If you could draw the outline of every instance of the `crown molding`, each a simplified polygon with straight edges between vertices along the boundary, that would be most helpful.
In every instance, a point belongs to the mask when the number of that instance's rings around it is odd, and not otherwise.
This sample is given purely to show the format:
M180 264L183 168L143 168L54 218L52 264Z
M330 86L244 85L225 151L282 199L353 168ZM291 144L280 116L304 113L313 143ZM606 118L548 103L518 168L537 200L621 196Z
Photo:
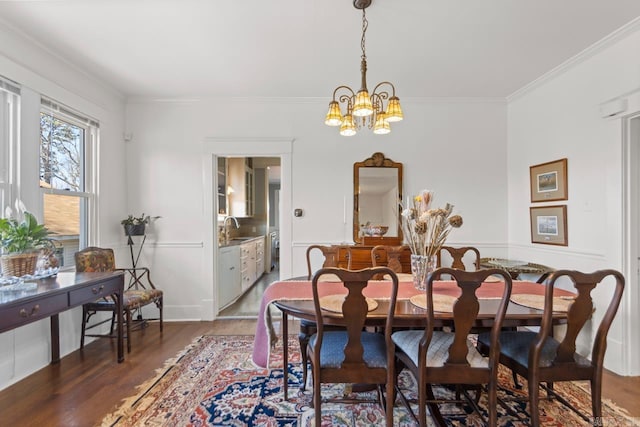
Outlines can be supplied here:
M186 105L210 102L234 104L268 104L272 105L289 104L294 104L298 105L303 104L311 105L322 104L327 104L331 101L331 97L226 97L205 96L197 97L142 97L130 97L126 99L127 104L179 104ZM507 104L506 98L500 97L402 97L401 102L405 104L435 105L442 104Z
M562 63L526 85L506 97L508 103L516 100L529 93L549 81L554 79L569 70L582 63L608 48L636 31L640 30L640 16L585 49L576 55Z

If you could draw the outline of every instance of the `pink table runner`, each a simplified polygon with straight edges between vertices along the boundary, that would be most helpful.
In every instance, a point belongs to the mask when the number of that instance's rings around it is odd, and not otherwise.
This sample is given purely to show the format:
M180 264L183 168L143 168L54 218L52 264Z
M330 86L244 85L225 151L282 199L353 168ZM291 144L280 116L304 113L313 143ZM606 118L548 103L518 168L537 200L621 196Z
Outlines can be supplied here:
M277 300L312 300L312 294L311 281L277 281L268 286L263 294L258 316L252 358L253 362L258 366L263 368L268 367L269 356L271 347L277 342L277 334L273 328L268 308L271 303ZM391 281L371 281L363 293L368 297L378 299L389 299ZM512 294L528 294L543 295L545 286L537 283L521 281L513 281ZM434 286L434 293L459 297L460 291L453 281L435 281ZM476 294L480 298L500 298L504 287L499 286L500 282L496 282L488 286L481 287ZM327 282L319 286L319 295L346 294L346 290L341 282ZM399 282L398 299L406 299L425 291L419 291L414 287L412 282ZM555 295L573 295L569 292L555 289Z

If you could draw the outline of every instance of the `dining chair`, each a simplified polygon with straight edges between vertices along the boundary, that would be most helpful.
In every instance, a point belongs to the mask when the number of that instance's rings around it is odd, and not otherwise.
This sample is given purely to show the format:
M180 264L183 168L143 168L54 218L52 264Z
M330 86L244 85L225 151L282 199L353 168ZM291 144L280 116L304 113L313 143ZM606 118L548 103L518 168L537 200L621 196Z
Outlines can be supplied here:
M589 423L600 420L602 415L601 396L603 363L607 344L607 335L620 303L626 281L620 272L608 269L587 273L570 270L558 270L551 275L545 289L543 317L539 331L505 331L500 334L500 363L528 380L528 396L531 424L535 426L540 424L539 407L539 387L546 390L548 398L552 396L578 414ZM562 338L553 338L554 288L561 279L572 284L578 294L567 310L566 332ZM588 380L591 388L592 418L586 416L553 389L553 382ZM576 338L585 327L596 330L592 345L590 358L576 352ZM594 316L594 302L591 295L597 287L598 295L602 295L602 289L609 289L612 285L614 290L608 292L611 296L606 309L600 319ZM478 348L481 352L494 351L493 343L485 333L478 336Z
M327 383L340 383L373 384L378 385L378 400L386 414L386 426L393 426L393 410L395 378L394 367L394 345L391 339L392 321L398 290L398 279L394 272L385 266L354 271L335 268L323 268L314 275L312 282L312 288L317 330L310 338L307 351L312 369L313 391L312 403L315 410L316 425L320 426L322 397L321 385ZM368 311L375 308L377 301L365 298L363 291L368 285L368 281L378 274L389 275L392 282L384 334L363 330ZM321 297L320 289L324 283L318 280L324 274L333 274L340 278L347 294L343 296L330 295ZM344 396L330 400L345 403L360 403L367 400ZM343 327L339 330L327 330L325 323L331 317Z
M126 331L127 345L127 352L131 351L131 338L132 313L149 304L155 304L159 310L159 319L146 319L144 320L159 320L160 330L163 331L163 291L156 289L150 277L149 269L145 267L127 268L116 268L113 249L108 248L88 247L74 254L77 272L125 271L125 288L123 296L123 312ZM80 348L84 347L85 337L114 337L114 326L116 315L116 303L110 296L83 305ZM110 320L110 329L109 334L87 334L86 331L102 324ZM112 312L111 318L89 325L90 318L98 312Z
M313 275L312 262L312 253L317 251L321 252L323 259L321 268L334 267L338 267L343 257L348 261L349 257L349 249L348 245L310 245L306 251L306 258L308 274L306 279L311 280Z
M478 249L470 246L460 247L442 246L440 250L437 254L437 267L444 267L443 261L448 260L450 257L451 262L448 266L455 269L466 270L468 269L464 261L464 257L468 254L472 257L471 261L476 270L480 270L480 254Z
M372 266L385 266L391 269L396 273L411 273L411 263L410 259L411 253L411 248L407 245L393 246L385 245L377 245L372 248L371 255Z
M433 390L433 384L461 385L462 393L474 410L484 418L477 402L479 395L473 400L465 386L470 385L485 385L488 396L487 409L489 426L495 426L497 422L497 379L499 350L498 335L504 319L512 288L512 280L508 273L501 269L480 270L471 272L449 268L439 268L428 278L424 303L426 310L426 324L424 329L405 330L393 332L392 339L396 347L397 374L405 367L412 372L418 383L418 416L414 413L406 396L398 389L400 399L419 425L423 427L427 425L427 406L432 417L438 425L446 425L438 407L438 403L443 403L447 399L435 397ZM480 313L480 306L476 292L481 287L491 286L503 290L498 305L493 305L495 312L481 314L495 316L489 337L493 347L487 358L481 355L475 347L470 337L473 325ZM433 282L441 275L450 276L460 290L460 296L443 301L433 294ZM451 331L443 330L436 326L434 311L451 312ZM500 276L505 280L500 282L483 283L491 275ZM457 398L451 402L461 402Z
M349 247L346 245L310 245L306 251L306 259L308 272L307 279L311 280L313 275L312 268L312 253L317 251L321 252L323 259L321 268L334 267L338 267L342 258L349 260ZM300 319L300 331L298 337L300 349L303 370L302 387L303 392L306 388L306 382L308 374L307 357L307 346L309 339L316 331L316 323L310 320Z

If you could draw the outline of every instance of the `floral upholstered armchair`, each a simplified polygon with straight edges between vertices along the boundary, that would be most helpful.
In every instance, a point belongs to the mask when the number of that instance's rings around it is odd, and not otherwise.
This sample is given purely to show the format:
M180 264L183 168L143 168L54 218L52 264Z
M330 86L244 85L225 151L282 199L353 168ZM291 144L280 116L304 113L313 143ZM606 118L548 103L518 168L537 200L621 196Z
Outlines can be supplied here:
M123 301L123 305L127 342L127 349L129 353L131 349L130 339L133 319L132 313L153 302L159 310L159 319L144 319L140 325L145 326L147 320L159 320L160 330L163 330L163 291L155 288L151 280L149 269L145 267L129 268L116 268L114 252L109 248L89 247L75 253L76 272L92 272L125 271L125 287ZM83 305L83 318L81 336L81 349L84 345L85 336L100 337L114 337L114 325L116 317L116 303L111 297L107 297ZM109 320L111 321L109 334L86 334L87 330L95 327ZM89 321L93 315L101 311L113 312L111 318L89 325Z

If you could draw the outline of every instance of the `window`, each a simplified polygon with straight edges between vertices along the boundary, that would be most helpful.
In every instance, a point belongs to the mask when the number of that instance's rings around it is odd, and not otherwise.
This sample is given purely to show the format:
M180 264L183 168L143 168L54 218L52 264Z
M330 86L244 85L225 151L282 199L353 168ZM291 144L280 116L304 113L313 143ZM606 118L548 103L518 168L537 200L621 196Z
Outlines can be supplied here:
M51 232L56 242L58 258L61 266L74 266L74 252L87 246L90 238L92 212L94 212L94 156L98 130L98 123L54 102L43 99L40 120L41 131L39 169L40 186L43 197L43 212L44 224Z
M0 216L3 216L6 206L12 206L12 202L15 197L16 169L16 155L18 135L18 117L20 94L20 87L15 83L0 77L0 210Z

